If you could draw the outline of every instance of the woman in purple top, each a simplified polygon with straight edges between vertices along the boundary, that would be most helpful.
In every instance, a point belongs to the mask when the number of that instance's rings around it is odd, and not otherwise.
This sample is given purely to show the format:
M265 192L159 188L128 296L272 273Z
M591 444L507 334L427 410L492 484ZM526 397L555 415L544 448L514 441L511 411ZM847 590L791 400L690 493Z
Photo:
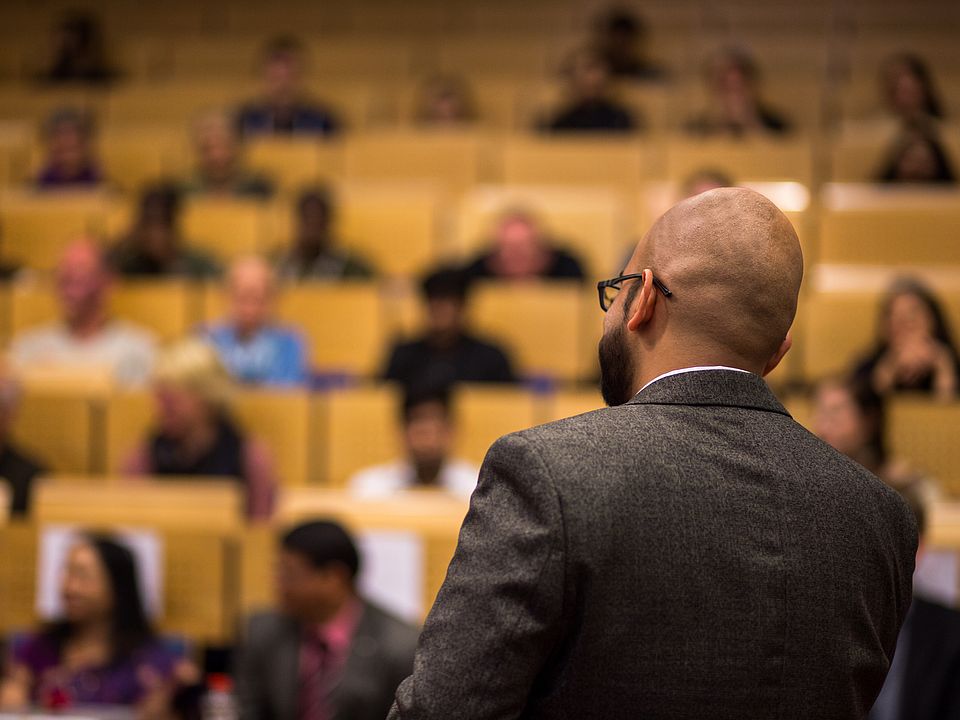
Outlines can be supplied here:
M65 565L61 589L64 615L40 632L17 644L8 670L0 685L0 709L16 709L32 706L51 708L97 705L124 705L155 709L160 693L170 693L177 658L162 646L147 620L139 588L135 559L129 549L105 537L91 535L82 538L71 548Z
M78 189L93 188L103 183L103 177L94 150L94 124L90 115L83 111L72 108L64 108L54 111L45 124L46 156L43 167L36 179L36 184L39 189Z

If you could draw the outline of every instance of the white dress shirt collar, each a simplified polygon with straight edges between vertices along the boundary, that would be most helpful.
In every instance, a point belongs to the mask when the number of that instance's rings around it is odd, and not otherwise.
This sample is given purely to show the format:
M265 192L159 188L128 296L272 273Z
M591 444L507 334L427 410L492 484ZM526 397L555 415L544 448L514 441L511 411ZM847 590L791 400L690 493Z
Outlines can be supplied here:
M695 372L718 370L726 370L750 374L747 370L725 366L696 366L694 367L682 368L669 371L658 376L644 385L639 392L641 392L651 385L665 378L676 375Z

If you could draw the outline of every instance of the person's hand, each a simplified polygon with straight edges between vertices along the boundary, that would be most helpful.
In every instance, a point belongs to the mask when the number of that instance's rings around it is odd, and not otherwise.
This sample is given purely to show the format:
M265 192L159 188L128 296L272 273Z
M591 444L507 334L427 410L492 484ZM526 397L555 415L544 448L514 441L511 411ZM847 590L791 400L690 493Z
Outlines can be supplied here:
M13 665L10 669L8 675L0 680L0 710L24 710L30 705L30 688L32 684L32 675L28 669L21 665Z
M945 349L938 342L928 337L914 337L905 342L900 343L893 348L893 361L897 380L904 385L913 386L925 376L933 373L937 364Z
M180 688L198 683L200 679L200 672L193 663L188 660L181 660L176 664L170 677L165 677L148 665L141 666L137 672L139 681L145 689L144 694L136 709L136 720L174 720L176 716L173 710L173 699Z

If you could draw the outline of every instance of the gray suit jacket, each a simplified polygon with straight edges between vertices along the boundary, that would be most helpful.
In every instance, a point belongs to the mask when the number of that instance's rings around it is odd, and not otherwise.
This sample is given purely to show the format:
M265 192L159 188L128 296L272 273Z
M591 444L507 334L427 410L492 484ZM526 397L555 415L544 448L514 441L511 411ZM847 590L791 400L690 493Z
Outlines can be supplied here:
M917 534L911 513L893 490L796 424L757 375L718 370L670 376L653 384L624 406L597 411L500 438L488 453L447 577L422 633L412 676L400 686L390 717L411 720L533 718L680 720L786 718L854 720L865 717L883 681L910 598Z
M418 630L368 603L364 603L364 610L356 629L351 648L342 676L332 693L331 702L334 720L382 720L388 711L399 682L411 672ZM236 671L238 704L242 720L297 720L299 693L298 673L301 634L299 624L279 613L269 612L251 616L243 644L239 650Z

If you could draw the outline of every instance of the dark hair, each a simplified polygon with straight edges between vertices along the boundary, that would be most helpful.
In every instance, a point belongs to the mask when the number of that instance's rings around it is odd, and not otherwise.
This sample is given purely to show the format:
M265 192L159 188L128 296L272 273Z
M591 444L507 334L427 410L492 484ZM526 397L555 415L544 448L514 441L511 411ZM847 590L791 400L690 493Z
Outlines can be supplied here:
M319 204L328 219L332 219L334 212L334 203L333 194L330 188L324 185L316 185L303 189L298 196L296 206L298 216L302 214L307 205L315 203Z
M147 618L140 590L139 575L135 557L130 549L107 536L98 534L86 534L83 541L94 549L105 570L113 599L113 610L110 615L110 637L112 662L118 662L128 658L155 639L155 634ZM61 649L74 630L66 619L54 622L47 631Z
M933 176L924 182L947 183L954 183L956 178L949 157L934 128L923 124L912 123L904 129L895 142L886 159L878 178L882 182L896 182L901 181L899 174L899 165L904 154L914 143L922 143L926 145L933 155L935 167Z
M609 34L619 34L640 37L646 33L646 26L642 19L628 10L621 8L614 8L599 18L598 27L600 31Z
M921 301L930 314L933 320L933 337L947 348L956 362L957 354L948 320L940 302L932 290L920 281L914 278L900 278L894 282L881 304L879 315L878 349L881 353L886 350L888 341L885 335L885 326L890 313L892 304L896 297L903 295L911 295Z
M464 303L469 291L470 281L466 272L460 268L452 267L442 267L426 275L421 282L421 290L423 295L427 300L444 299L453 299Z
M416 409L428 404L435 404L441 406L446 417L450 418L451 404L451 394L448 386L428 385L424 386L413 386L408 388L404 396L401 419L405 424L409 423Z
M140 200L140 210L141 216L150 211L154 211L161 216L167 225L173 225L178 217L181 205L181 194L177 186L172 183L158 183L144 188Z
M360 561L357 549L352 539L345 529L336 522L323 520L304 523L291 529L281 538L281 546L285 551L302 555L314 568L321 569L336 563L347 568L352 579L359 573Z
M918 81L922 88L924 96L924 111L929 117L941 119L944 117L944 111L932 75L926 62L918 54L906 52L891 56L884 62L883 73L886 84L886 91L890 96L892 88L889 81L891 70L895 65L903 65Z
M299 39L292 35L281 35L273 38L266 43L263 54L265 59L272 59L281 56L301 55L303 49L303 45Z

